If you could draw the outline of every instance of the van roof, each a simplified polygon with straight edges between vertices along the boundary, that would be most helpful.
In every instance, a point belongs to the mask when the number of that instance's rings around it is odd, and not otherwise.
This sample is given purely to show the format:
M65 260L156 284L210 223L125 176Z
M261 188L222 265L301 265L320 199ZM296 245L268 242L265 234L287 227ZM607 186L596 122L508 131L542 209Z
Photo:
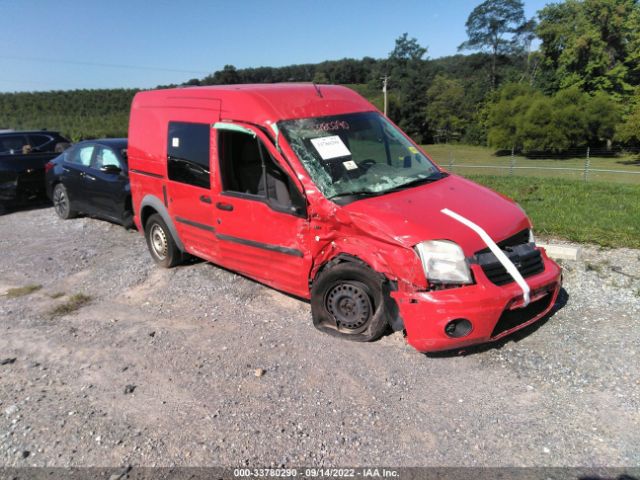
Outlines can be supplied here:
M376 110L369 102L351 89L336 85L321 85L309 83L279 83L277 84L245 84L179 88L147 91L138 93L134 100L133 107L176 107L199 108L220 110L220 119L252 122L261 124L289 119L326 116Z

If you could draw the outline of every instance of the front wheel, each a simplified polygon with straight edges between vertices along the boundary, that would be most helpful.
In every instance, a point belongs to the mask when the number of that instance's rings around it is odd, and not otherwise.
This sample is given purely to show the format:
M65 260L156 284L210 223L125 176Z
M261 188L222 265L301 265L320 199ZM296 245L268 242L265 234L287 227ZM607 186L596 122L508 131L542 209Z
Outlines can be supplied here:
M171 268L181 263L182 259L182 253L177 246L167 225L159 214L154 214L149 217L144 227L147 244L152 257L157 264L165 268Z
M55 211L57 215L62 219L69 219L77 216L77 212L73 209L68 194L66 187L61 183L55 185L52 196Z
M314 326L324 332L354 341L366 342L378 339L385 331L389 324L389 313L386 280L382 275L359 263L351 262L345 262L329 267L321 272L313 284L311 294L311 307Z

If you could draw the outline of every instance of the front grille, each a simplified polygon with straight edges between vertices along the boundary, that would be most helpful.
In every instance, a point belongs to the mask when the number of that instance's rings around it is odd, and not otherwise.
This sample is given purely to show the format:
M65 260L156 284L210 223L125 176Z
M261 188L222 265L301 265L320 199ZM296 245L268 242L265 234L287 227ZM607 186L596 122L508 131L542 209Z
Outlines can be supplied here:
M530 237L530 233L529 229L525 229L497 243L498 246L503 250L508 247L512 247L528 243ZM485 253L490 252L490 248L485 248L485 249L478 251L477 254Z
M515 266L524 278L540 273L544 271L544 263L539 250L536 250L533 244L526 243L521 245L503 247L502 250ZM488 279L493 283L499 286L505 285L514 281L510 274L506 270L502 264L492 252L485 252L484 250L477 253L475 257L476 263L480 265Z
M505 310L499 319L491 335L491 339L504 332L512 329L538 316L548 308L553 297L553 292L549 292L547 295L531 303L527 306L523 308L512 310Z

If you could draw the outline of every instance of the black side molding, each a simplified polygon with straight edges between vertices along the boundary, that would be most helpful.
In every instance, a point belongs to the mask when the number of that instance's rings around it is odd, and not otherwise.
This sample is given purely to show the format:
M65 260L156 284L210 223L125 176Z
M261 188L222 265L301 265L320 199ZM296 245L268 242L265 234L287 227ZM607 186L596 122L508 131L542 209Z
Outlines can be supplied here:
M161 179L165 178L164 175L157 174L140 170L134 169L130 169L129 172L132 173L138 174Z
M270 251L276 252L301 258L305 255L300 250L276 245L264 243L223 234L217 233L214 227L196 222L180 217L175 217L175 221L213 233L218 239Z
M212 226L207 225L196 222L180 217L175 217L175 220L181 223L195 227L206 231L213 232L215 233L215 228Z
M285 254L302 258L303 254L300 250L276 245L268 244L251 240L235 237L223 234L215 234L219 239L253 247Z

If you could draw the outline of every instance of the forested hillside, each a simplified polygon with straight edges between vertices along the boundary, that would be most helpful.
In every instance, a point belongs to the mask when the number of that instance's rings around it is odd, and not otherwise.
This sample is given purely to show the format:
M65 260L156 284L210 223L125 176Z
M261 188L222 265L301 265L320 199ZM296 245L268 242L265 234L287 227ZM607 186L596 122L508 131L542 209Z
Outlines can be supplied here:
M27 129L42 129L57 130L75 141L86 138L113 137L126 137L129 112L131 101L137 90L129 89L113 89L111 90L85 90L0 94L0 128Z
M111 89L107 90L83 90L0 94L0 128L24 129L29 128L44 128L61 131L76 141L85 138L126 136L129 111L132 98L138 90L132 89ZM383 97L380 77L388 61L366 58L361 60L347 59L313 64L243 69L227 66L222 70L200 80L194 79L185 82L184 86L244 83L309 82L343 84L353 89L370 100L379 108L383 109ZM471 104L483 100L488 88L488 73L483 67L487 61L487 56L483 54L455 56L423 61L424 83L430 83L439 75L460 78ZM402 123L400 76L396 80L392 75L389 80L389 93L390 117ZM501 78L510 79L518 78L519 70L516 64L524 59L500 58L499 70ZM403 126L411 131L411 125L405 122ZM158 88L174 87L178 85L162 85Z
M483 145L527 153L544 152L554 155L572 149L586 147L605 149L640 147L640 4L635 0L568 0L547 5L535 18L526 18L521 0L487 0L472 10L466 24L468 39L459 47L460 55L429 60L427 47L405 33L398 38L386 58L344 59L313 64L237 69L231 64L203 78L185 81L184 86L288 81L345 84L361 93L382 110L382 77L388 77L389 116L418 142L457 142ZM57 129L76 140L89 137L126 135L129 106L135 89L0 94L0 127ZM532 52L531 45L536 38L540 47Z

